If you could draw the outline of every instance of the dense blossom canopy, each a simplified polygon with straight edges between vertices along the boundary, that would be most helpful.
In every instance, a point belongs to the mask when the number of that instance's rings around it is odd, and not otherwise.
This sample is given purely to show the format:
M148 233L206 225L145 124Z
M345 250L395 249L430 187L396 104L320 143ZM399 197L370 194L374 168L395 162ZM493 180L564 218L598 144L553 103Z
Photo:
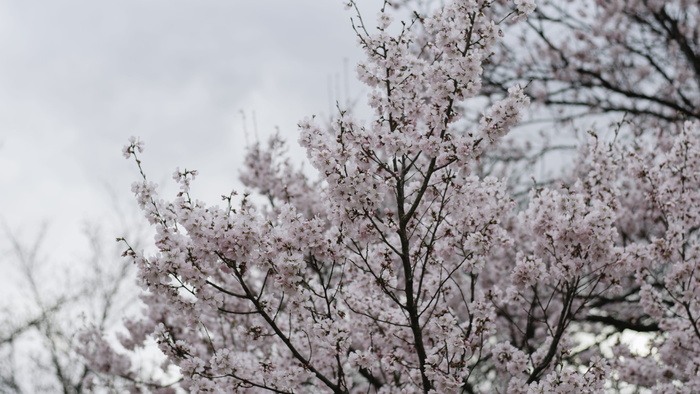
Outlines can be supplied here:
M311 118L300 121L300 141L320 178L313 181L284 157L284 142L278 137L249 149L242 181L268 200L224 195L224 206L208 206L192 198L189 191L197 171L175 171L181 191L172 201L162 200L146 176L132 188L156 232L157 253L149 257L129 247L127 253L138 266L146 310L140 318L129 322L121 345L132 351L151 336L167 357L164 367L179 366L179 386L191 392L304 392L451 393L455 392L574 393L645 387L657 392L700 392L700 285L696 276L700 253L700 124L691 122L668 124L665 129L626 138L622 125L609 132L589 132L573 170L548 187L532 186L525 206L518 209L505 180L478 172L483 157L519 122L530 101L519 85L508 86L507 95L487 108L476 125L461 122L466 100L481 94L483 63L492 60L505 23L525 23L535 4L522 0L504 6L490 1L457 0L403 22L394 21L385 4L372 28L358 15L354 24L367 58L357 68L359 79L370 87L371 120L360 121L344 108L330 125ZM107 384L117 378L128 379L133 390L169 391L175 388L139 376L129 360L93 330L84 332L84 354L102 376L92 384ZM134 138L123 152L141 167L142 142ZM621 340L623 332L635 332L645 343L642 351Z

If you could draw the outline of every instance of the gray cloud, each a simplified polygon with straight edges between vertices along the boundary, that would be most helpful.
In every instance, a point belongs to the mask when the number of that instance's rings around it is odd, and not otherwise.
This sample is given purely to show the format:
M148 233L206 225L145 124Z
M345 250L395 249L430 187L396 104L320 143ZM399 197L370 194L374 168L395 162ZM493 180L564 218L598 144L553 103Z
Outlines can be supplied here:
M121 198L130 198L129 185L137 176L134 167L120 156L120 149L130 135L140 135L147 143L146 166L155 180L169 177L175 166L201 169L201 189L214 197L229 190L235 183L244 141L240 111L247 111L249 121L254 110L260 134L269 134L277 125L292 141L296 140L296 122L304 116L328 111L328 75L342 72L344 57L354 63L360 52L342 3L324 0L269 1L207 0L131 0L109 1L87 0L0 0L0 187L0 216L12 227L30 227L47 218L57 227L76 230L83 219L100 218L110 211L102 190L105 181L120 193Z

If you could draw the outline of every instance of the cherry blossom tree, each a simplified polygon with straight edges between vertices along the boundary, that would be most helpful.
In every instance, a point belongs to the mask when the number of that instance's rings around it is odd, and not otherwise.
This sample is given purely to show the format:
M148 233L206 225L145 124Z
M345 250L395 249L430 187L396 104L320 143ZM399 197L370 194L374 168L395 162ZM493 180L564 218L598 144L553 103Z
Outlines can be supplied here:
M126 322L130 333L121 337L121 350L104 340L98 329L85 331L83 352L98 373L93 385L118 377L134 380L134 390L171 392L179 388L193 392L279 392L570 393L649 389L659 393L700 391L700 338L697 267L700 200L700 123L668 123L669 133L625 133L622 127L591 133L579 149L575 168L550 185L532 185L524 206L518 207L504 178L483 175L483 161L522 116L530 101L519 84L508 85L507 96L490 105L475 124L464 117L471 99L482 93L483 64L499 59L494 53L505 23L527 23L535 4L521 0L507 5L489 1L456 0L397 23L386 1L373 28L358 13L352 22L367 58L357 66L358 78L370 88L368 101L374 116L364 122L342 107L332 124L322 124L311 117L300 122L300 141L319 177L313 179L284 156L285 142L275 135L266 146L256 145L249 150L241 178L253 194L226 194L221 206L209 206L189 195L197 171L177 169L174 176L181 190L170 202L162 199L142 169L143 142L133 137L123 154L135 160L143 178L132 187L147 218L155 228L157 253L149 256L127 244L127 254L138 267L145 309L141 318ZM181 380L174 386L165 381L140 382L126 352L135 350L152 337L167 358L163 368L178 367ZM645 333L648 342L643 352L626 342L621 333Z
M84 383L93 372L78 351L81 344L76 334L87 320L103 331L117 326L127 306L137 300L136 287L133 283L133 267L128 261L120 260L118 251L105 240L105 231L92 224L85 229L89 255L85 258L79 258L69 264L56 260L44 244L48 226L43 226L33 242L24 242L19 234L8 229L3 232L3 241L7 241L3 262L3 271L6 280L10 282L5 290L5 296L0 303L0 393L27 393L50 392L75 393L89 392ZM144 228L131 222L129 234L135 239L143 238L135 230Z

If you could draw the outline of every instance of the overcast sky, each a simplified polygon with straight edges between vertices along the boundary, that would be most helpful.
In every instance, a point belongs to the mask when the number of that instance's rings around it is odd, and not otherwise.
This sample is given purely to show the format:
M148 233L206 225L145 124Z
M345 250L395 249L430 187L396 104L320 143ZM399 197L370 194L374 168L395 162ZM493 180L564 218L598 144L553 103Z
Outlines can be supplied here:
M298 120L311 114L328 116L330 97L345 99L344 64L347 58L350 79L354 78L354 65L361 54L342 1L322 0L244 0L0 0L0 221L21 237L31 237L45 220L50 224L48 245L56 251L52 258L68 258L83 246L80 231L83 222L114 220L108 189L114 190L117 200L131 200L130 184L138 178L134 163L122 158L121 149L131 135L139 136L146 142L145 167L153 181L169 180L176 166L201 170L196 190L199 198L209 201L239 185L236 180L245 144L241 111L246 113L252 139L254 112L261 137L277 128L296 145ZM360 2L367 15L375 16L380 0ZM350 97L362 95L360 86L350 83ZM339 85L342 92L329 94L329 85L335 91Z

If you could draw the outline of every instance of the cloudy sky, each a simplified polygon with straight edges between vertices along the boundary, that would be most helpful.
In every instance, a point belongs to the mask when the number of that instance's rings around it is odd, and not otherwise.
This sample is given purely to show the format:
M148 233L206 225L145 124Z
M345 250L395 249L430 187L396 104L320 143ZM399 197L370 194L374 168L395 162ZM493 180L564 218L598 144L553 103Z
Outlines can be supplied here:
M51 258L68 258L82 247L80 232L84 222L113 221L114 213L110 192L121 202L131 200L130 184L138 177L135 165L121 157L121 148L132 134L146 141L145 168L153 180L169 180L176 166L201 170L196 193L207 202L239 185L236 180L246 140L242 112L246 114L249 139L253 139L253 113L260 139L279 128L282 134L295 143L297 121L311 114L327 116L331 101L364 95L360 86L342 81L345 75L354 76L353 68L360 54L347 12L339 0L116 0L0 0L0 224L22 238L31 238L45 221L49 223L48 246L57 252ZM381 1L369 0L359 3L366 14L374 17Z

